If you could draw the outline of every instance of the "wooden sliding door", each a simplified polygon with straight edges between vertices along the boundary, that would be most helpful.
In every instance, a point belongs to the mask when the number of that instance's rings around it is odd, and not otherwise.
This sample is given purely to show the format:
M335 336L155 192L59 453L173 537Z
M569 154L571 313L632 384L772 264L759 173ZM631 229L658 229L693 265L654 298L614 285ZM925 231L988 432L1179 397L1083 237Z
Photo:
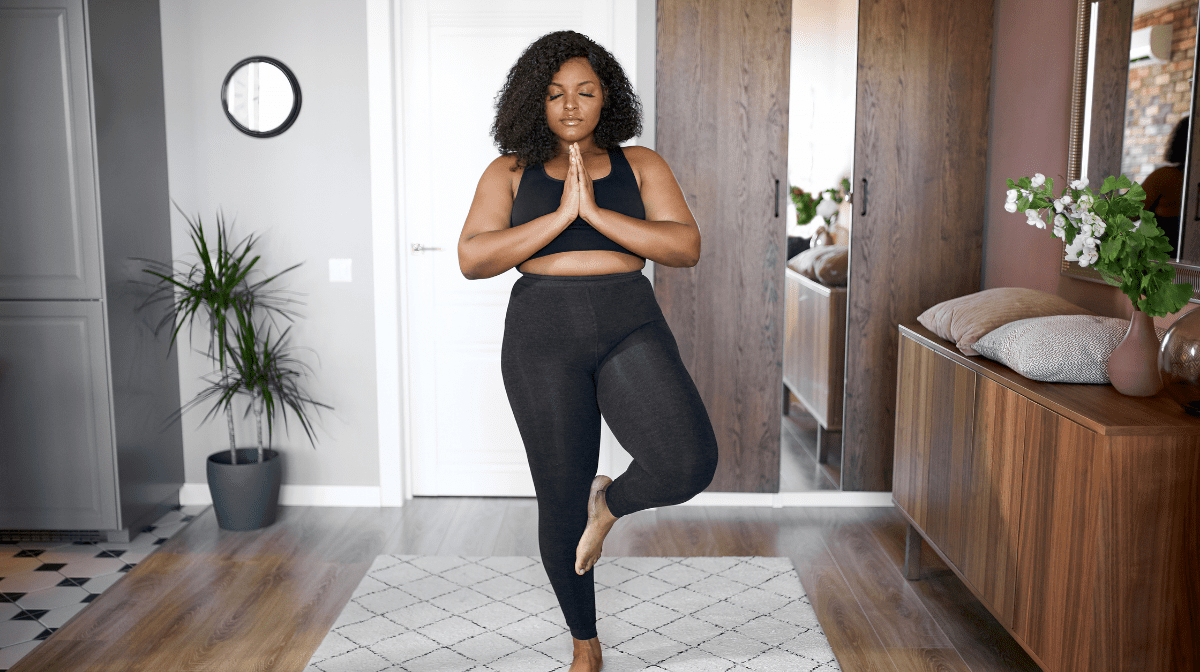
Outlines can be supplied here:
M786 170L791 12L791 0L658 0L657 149L670 164L697 219L704 240L700 263L692 269L655 268L656 293L713 421L720 450L720 464L710 491L778 492L782 375Z
M913 323L922 311L939 302L977 291L980 285L988 129L993 11L992 0L859 0L859 54L854 167L854 198L846 338L846 391L843 420L842 490L889 490L892 486L898 335L899 323Z

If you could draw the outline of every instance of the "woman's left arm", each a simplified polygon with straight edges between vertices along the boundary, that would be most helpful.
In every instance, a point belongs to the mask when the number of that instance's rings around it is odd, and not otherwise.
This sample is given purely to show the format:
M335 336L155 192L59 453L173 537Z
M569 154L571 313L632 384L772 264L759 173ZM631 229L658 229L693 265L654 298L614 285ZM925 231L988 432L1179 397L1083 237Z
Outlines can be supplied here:
M642 147L626 147L626 157L640 178L640 189L646 216L645 220L637 219L609 210L600 208L596 205L590 177L585 170L581 172L578 186L580 190L579 213L583 219L607 237L639 256L670 267L693 267L698 262L701 251L701 237L698 227L679 186L668 164L655 151Z

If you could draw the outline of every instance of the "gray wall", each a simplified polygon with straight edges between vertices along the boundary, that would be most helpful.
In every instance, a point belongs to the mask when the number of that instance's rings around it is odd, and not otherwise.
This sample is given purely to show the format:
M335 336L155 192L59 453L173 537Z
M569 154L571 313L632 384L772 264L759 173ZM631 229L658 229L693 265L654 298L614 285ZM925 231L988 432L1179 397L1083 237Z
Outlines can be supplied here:
M336 408L324 414L315 452L296 426L290 436L277 434L275 444L286 447L287 469L284 484L366 486L379 485L371 250L366 20L364 3L333 0L203 0L161 0L170 192L173 199L189 214L199 213L208 224L218 209L237 221L237 233L260 233L266 271L277 270L302 260L305 264L287 277L289 287L303 294L305 319L295 325L293 337L320 356L309 358L315 369L314 394ZM220 109L220 86L227 71L239 60L256 54L279 58L298 76L304 101L296 124L281 136L261 140L238 133ZM204 483L206 455L227 446L223 421L200 425L200 412L183 418L186 481ZM189 352L185 340L180 358L181 397L189 400L199 388L199 377L210 369L205 359ZM327 280L329 258L353 259L353 283L332 284ZM177 212L173 212L173 246L176 259L188 256L186 226ZM253 444L252 422L239 422L239 444Z

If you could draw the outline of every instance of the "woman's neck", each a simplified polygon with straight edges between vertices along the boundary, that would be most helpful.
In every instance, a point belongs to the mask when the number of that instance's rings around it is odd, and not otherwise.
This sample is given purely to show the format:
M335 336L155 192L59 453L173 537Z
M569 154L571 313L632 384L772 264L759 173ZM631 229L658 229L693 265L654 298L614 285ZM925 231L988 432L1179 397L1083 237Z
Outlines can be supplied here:
M607 151L598 147L595 142L593 137L589 136L583 140L576 141L582 154L594 154ZM556 157L569 154L570 145L574 143L560 139L558 146Z

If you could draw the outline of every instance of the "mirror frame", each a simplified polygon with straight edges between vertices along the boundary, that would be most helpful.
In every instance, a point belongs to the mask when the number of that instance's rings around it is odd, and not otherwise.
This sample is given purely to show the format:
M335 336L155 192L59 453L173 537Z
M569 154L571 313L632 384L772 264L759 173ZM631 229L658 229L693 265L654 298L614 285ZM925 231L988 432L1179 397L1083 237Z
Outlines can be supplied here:
M301 90L297 78L287 66L277 59L261 55L246 58L235 64L228 72L222 83L220 92L221 108L227 118L236 129L249 136L257 138L267 138L280 135L291 127L298 117L302 102ZM287 79L294 94L294 99L291 111L284 121L277 127L269 131L254 131L241 124L232 114L227 103L227 95L229 84L235 73L244 66L256 62L268 63L280 69Z
M1089 75L1088 66L1092 0L1077 0L1075 44L1073 64L1072 95L1067 170L1067 180L1072 181L1080 178L1087 84ZM1194 290L1190 303L1200 303L1200 264L1171 261L1176 270L1175 283L1191 283ZM1075 262L1061 261L1061 275L1105 284L1098 271L1088 268L1082 268ZM1110 110L1102 106L1093 113L1092 128L1113 128L1116 121L1104 115ZM1192 119L1196 120L1197 90L1194 75L1192 101L1193 110ZM1107 0L1111 5L1128 4L1128 11L1132 12L1133 0ZM1123 130L1125 109L1122 105L1116 108L1121 116L1119 125ZM1188 161L1200 160L1189 148ZM1200 135L1193 129L1193 146ZM1126 33L1124 50L1128 51L1128 37ZM1060 243L1065 257L1065 241ZM1097 148L1097 142L1092 141L1093 148ZM1200 55L1196 61L1200 65Z

